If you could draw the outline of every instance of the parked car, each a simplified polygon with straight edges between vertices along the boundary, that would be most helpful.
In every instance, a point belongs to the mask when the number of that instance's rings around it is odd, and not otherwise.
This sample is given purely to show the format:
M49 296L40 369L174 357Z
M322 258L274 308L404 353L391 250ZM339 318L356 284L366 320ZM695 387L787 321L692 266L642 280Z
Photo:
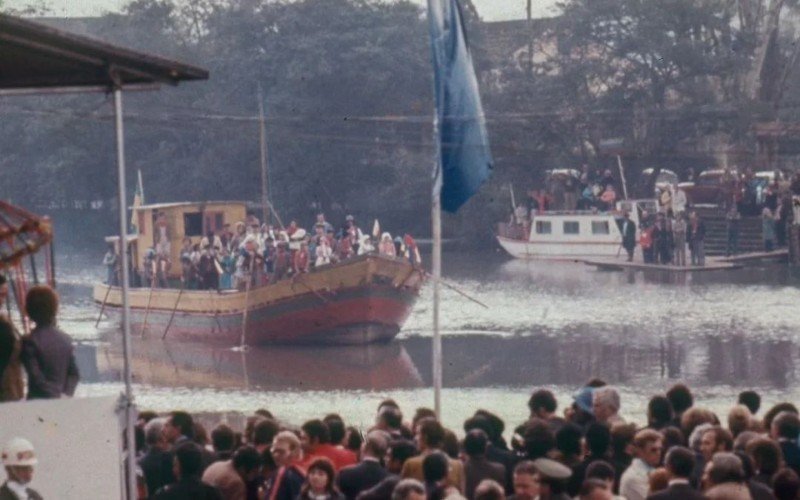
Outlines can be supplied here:
M696 181L692 186L687 183L681 183L688 200L691 205L711 205L720 207L726 209L734 201L736 191L738 184L738 171L731 169L711 169L700 173Z

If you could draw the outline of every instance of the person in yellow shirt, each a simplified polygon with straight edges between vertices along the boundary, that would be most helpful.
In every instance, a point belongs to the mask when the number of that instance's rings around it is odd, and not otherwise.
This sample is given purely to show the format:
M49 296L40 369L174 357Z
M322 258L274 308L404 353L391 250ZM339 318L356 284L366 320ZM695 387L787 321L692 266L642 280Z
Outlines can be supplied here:
M401 478L412 478L420 481L424 481L423 462L426 456L441 450L445 436L445 430L441 424L435 419L431 418L425 418L418 424L417 429L416 441L421 453L418 456L410 458L404 463L401 473ZM462 492L464 491L464 480L463 465L459 459L448 458L449 462L449 468L447 476L447 485L455 488Z

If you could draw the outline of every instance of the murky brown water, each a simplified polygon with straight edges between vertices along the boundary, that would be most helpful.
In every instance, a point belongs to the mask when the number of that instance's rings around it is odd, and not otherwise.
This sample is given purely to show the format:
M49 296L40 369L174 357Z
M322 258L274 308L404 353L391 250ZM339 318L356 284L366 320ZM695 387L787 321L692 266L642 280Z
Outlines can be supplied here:
M445 254L445 275L452 283L489 306L483 308L452 292L443 291L444 377L444 421L454 428L477 407L493 408L511 423L524 420L530 389L543 384L554 389L563 405L589 376L601 376L623 392L623 414L641 422L646 398L679 380L690 383L706 406L724 412L744 387L762 390L767 403L787 398L799 399L795 370L800 353L800 284L781 265L752 267L742 270L678 277L661 274L599 272L577 264L511 261L494 254ZM179 407L194 411L251 410L265 406L292 423L336 410L352 423L369 423L379 399L391 395L410 411L417 405L431 406L430 291L426 289L399 339L391 344L348 348L266 347L241 352L195 344L135 340L133 367L139 406L164 410ZM78 393L86 395L114 393L120 391L121 356L114 324L104 321L98 331L93 326L98 311L90 301L90 285L103 271L86 257L62 259L62 326L82 343L79 351L83 380Z

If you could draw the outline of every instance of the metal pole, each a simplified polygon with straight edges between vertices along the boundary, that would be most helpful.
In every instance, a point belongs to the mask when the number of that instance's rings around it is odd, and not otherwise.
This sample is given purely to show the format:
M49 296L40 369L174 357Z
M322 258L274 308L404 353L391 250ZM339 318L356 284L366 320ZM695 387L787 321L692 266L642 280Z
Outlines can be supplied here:
M439 327L439 316L441 265L441 218L440 193L435 193L433 197L432 209L433 233L433 252L432 256L433 292L433 373L434 395L434 407L437 418L441 419L442 366L442 344Z
M122 297L123 355L123 375L125 387L125 397L127 460L127 483L126 496L128 500L135 500L137 491L134 422L134 406L132 386L131 357L131 341L129 291L129 278L127 234L126 170L125 161L122 92L121 87L115 86L114 93L118 179L119 219L121 266L122 281L121 285Z
M623 191L623 196L626 201L628 198L627 185L624 170L623 164L620 155L616 155Z
M260 130L260 151L261 173L261 180L262 214L263 218L262 223L269 224L270 211L268 201L268 166L267 145L265 117L262 93L260 83L258 89L259 120Z

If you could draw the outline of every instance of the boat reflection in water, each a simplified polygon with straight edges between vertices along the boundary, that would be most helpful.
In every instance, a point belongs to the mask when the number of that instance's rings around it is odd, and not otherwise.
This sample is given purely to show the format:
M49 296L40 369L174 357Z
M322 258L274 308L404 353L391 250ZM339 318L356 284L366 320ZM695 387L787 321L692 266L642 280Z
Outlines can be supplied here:
M723 335L701 334L694 336L648 336L631 327L618 332L604 332L596 326L586 325L550 333L505 337L494 335L450 335L444 337L444 386L457 389L504 387L525 392L538 385L578 387L591 377L600 377L617 386L646 391L662 391L675 380L683 380L695 389L712 388L720 384L769 389L788 388L795 382L794 367L798 360L798 350L794 342L785 339L753 338L738 332ZM413 337L386 344L359 346L299 347L283 346L252 348L242 352L205 345L155 340L136 341L133 350L133 372L135 382L150 386L195 389L242 389L259 391L387 391L429 387L432 382L430 363L432 342L427 337ZM84 383L119 380L122 367L121 348L114 344L82 345L78 352Z
M243 352L196 343L154 340L139 340L133 344L132 370L134 382L151 386L248 390L305 390L314 391L337 390L370 390L411 389L423 386L422 378L403 346L397 343L356 346L303 347L289 346L252 347ZM96 351L96 369L88 365L86 373L96 372L99 380L120 380L123 363L121 346L112 343L82 348ZM91 362L91 354L82 356L85 361Z

